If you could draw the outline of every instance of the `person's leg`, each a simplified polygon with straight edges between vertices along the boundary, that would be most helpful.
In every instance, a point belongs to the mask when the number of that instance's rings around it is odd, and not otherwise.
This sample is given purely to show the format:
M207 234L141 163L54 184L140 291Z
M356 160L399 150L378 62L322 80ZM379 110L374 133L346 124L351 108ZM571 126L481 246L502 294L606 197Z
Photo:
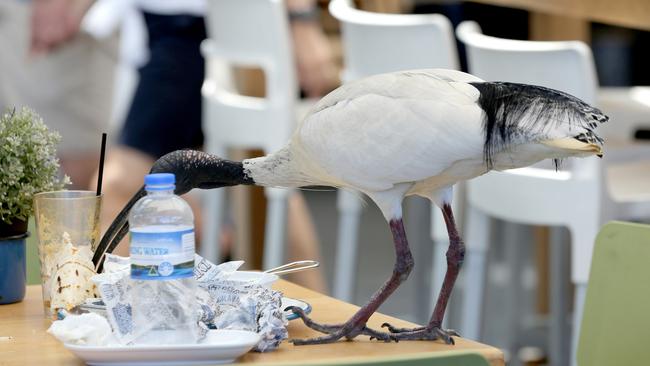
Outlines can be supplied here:
M139 81L116 147L110 149L105 162L103 187L104 197L101 217L102 229L106 230L112 221L128 201L143 184L145 175L149 172L151 166L158 157L175 150L199 147L203 141L201 130L201 96L200 91L204 75L204 66L200 51L200 42L206 37L202 18L190 16L168 16L144 14L149 36L149 49L150 59L139 71ZM125 239L115 251L116 254L129 255ZM183 197L189 201L196 216L199 211L196 199ZM200 217L195 217L195 224L197 233L201 222Z
M60 166L61 170L68 176L69 176L72 184L66 188L71 189L86 189L95 190L97 182L93 178L93 174L97 169L99 162L99 149L96 151L87 151L82 153L78 152L71 153L69 152L64 152L59 154Z
M100 223L102 231L107 229L114 219L124 206L143 184L143 176L148 173L154 161L154 158L137 150L122 146L118 146L110 149L106 157L104 169L103 184L103 196ZM128 256L128 239L124 239L112 253L123 256Z

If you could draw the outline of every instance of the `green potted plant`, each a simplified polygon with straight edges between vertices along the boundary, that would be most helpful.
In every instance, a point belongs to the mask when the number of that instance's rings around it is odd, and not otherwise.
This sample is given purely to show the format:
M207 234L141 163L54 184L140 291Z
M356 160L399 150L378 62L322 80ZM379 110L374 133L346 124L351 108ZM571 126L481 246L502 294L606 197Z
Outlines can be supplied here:
M49 130L38 115L26 107L19 111L12 110L4 113L0 118L0 304L10 303L20 301L24 298L26 269L25 240L28 235L27 228L28 219L33 212L33 195L40 192L62 189L70 180L59 175L59 164L56 154L56 146L60 139L59 134Z

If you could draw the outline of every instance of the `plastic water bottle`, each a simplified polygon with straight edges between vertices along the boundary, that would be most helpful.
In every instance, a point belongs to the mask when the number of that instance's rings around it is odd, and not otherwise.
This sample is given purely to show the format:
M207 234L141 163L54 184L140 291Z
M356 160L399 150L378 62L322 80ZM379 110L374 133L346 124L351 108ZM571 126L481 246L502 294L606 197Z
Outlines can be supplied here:
M193 272L194 267L195 245L192 209L184 200L174 194L175 174L163 174L150 174L145 177L145 188L147 195L139 200L133 207L129 216L132 293L131 297L134 343L139 344L156 344L197 343L197 305L195 297L196 284Z

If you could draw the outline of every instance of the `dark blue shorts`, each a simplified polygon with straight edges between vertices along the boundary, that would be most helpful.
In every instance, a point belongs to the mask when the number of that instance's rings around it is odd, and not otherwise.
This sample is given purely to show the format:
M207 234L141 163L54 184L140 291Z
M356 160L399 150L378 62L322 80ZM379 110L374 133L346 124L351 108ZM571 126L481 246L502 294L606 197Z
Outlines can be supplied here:
M201 88L204 78L204 61L200 51L200 43L207 37L203 18L189 15L161 15L144 13L149 39L150 60L139 71L139 81L125 122L120 135L120 143L148 154L156 158L175 150L187 148L200 148L203 143L203 134L201 128Z

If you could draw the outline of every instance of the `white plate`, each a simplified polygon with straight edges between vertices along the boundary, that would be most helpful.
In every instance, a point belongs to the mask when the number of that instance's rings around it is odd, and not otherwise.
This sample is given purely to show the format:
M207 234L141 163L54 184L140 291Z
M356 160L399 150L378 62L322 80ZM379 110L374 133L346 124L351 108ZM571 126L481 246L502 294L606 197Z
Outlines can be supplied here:
M312 311L311 305L301 300L285 297L282 298L282 303L281 307L283 310L290 306L295 306L300 308L306 313L304 314L308 314ZM290 311L284 311L288 321L289 320L293 320L298 318L298 315Z
M263 272L251 271L234 271L227 279L231 281L248 282L254 283L263 286L269 287L280 278L277 275Z
M195 365L232 363L238 357L246 353L259 342L261 336L253 332L237 330L210 330L204 340L197 344L175 345L100 346L87 346L64 344L70 351L90 365L100 365L104 366L115 365L136 365L140 366L159 365Z

